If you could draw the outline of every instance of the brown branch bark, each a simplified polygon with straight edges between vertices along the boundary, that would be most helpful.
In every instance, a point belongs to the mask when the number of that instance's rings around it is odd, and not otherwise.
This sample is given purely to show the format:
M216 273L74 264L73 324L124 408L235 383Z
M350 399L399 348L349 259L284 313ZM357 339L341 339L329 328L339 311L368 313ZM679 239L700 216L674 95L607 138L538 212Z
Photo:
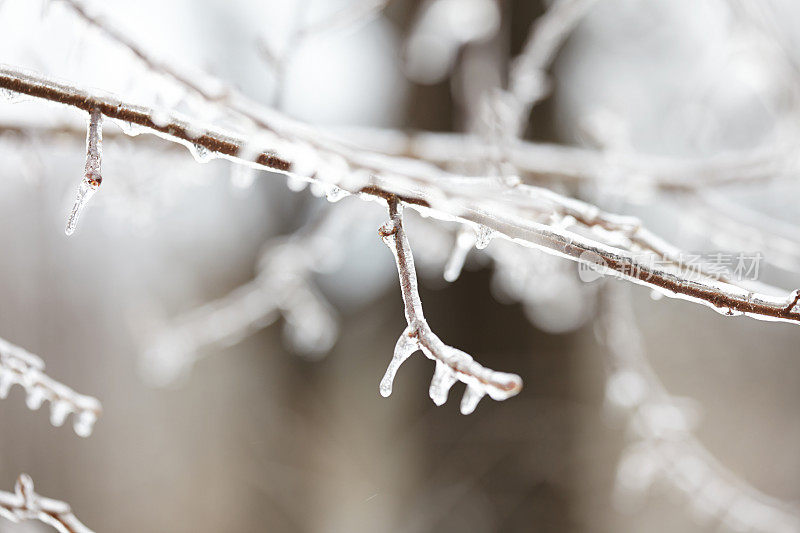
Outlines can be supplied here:
M735 285L705 278L690 279L682 272L643 263L631 250L614 246L532 220L529 196L485 183L453 176L424 164L410 164L408 160L352 150L328 143L326 153L344 157L352 173L358 171L367 175L367 184L351 186L339 184L345 191L371 199L385 200L392 197L436 218L485 227L510 240L580 262L587 262L586 253L601 260L606 268L631 281L660 290L668 296L691 300L729 314L746 314L756 318L800 323L800 311L788 307L794 295L778 297L752 292ZM105 96L96 96L80 89L7 68L0 68L0 88L56 102L88 111L97 107L106 116L142 126L167 139L187 145L201 146L216 155L288 174L296 170L295 165L303 163L274 151L261 151L252 159L248 153L245 140L215 129L204 129L174 117L165 122L153 122L153 110ZM299 177L312 181L320 178L313 172ZM288 136L289 142L295 141L294 136Z

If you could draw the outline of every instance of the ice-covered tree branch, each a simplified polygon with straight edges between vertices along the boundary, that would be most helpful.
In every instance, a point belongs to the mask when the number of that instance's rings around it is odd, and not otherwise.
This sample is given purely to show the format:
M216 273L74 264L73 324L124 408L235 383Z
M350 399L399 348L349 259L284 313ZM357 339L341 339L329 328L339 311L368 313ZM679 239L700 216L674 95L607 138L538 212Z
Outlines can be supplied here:
M294 175L305 180L318 182L338 199L341 191L380 201L396 196L399 201L434 218L470 224L484 232L499 235L523 245L536 247L575 261L597 263L631 281L648 286L670 296L701 303L727 315L742 314L760 319L800 322L800 312L792 304L795 293L782 297L758 293L727 283L706 278L688 279L684 272L644 262L613 235L592 234L593 239L548 223L547 213L535 210L536 203L546 199L532 198L532 189L520 187L510 188L490 180L454 176L422 162L354 150L324 139L312 146L308 141L314 130L284 118L280 121L287 127L275 130L292 132L258 139L267 146L252 147L252 140L139 106L89 92L6 67L0 69L0 88L42 98L88 111L98 109L108 117L143 127L163 138L186 145L199 160L208 160L209 156L223 157L245 164ZM587 211L593 211L590 205L582 204Z
M557 52L575 27L597 0L555 0L549 8L531 26L528 38L519 56L515 58L509 73L509 91L516 101L521 115L527 115L533 105L547 95L549 86L545 78L547 69L553 61Z
M349 227L353 211L344 209L328 209L323 215L296 234L266 244L259 261L256 279L238 287L223 297L191 310L159 326L151 342L140 359L140 369L149 383L159 386L167 385L184 376L201 355L202 348L233 344L249 332L267 326L281 316L285 319L285 332L289 341L299 352L311 356L319 356L328 351L335 341L338 328L335 312L311 279L314 271L328 265L335 256L334 250Z
M396 373L400 366L410 355L419 350L437 363L429 392L432 400L439 406L446 402L450 388L459 380L468 386L461 402L461 413L466 414L473 412L481 398L487 394L495 400L504 400L518 393L523 385L521 379L517 375L493 371L477 363L469 354L445 344L433 332L425 319L417 287L417 279L412 252L403 227L402 206L396 197L387 198L390 220L380 228L379 233L384 242L391 250L396 260L405 314L408 326L398 339L391 362L381 382L380 391L383 396L390 395Z
M26 403L31 410L38 410L45 401L49 401L51 410L50 421L55 426L62 426L70 413L74 413L74 430L79 436L87 437L91 434L94 425L101 412L101 406L97 399L77 393L71 389L47 376L44 372L44 364L40 358L0 338L0 398L6 398L12 386L16 384L24 388L27 396Z
M519 139L505 139L490 147L480 136L458 133L404 132L392 130L345 128L336 131L342 139L364 149L386 154L421 159L447 168L456 166L477 165L493 155L494 150L500 149L503 157L520 175L526 182L570 186L599 182L611 171L623 177L628 187L655 192L691 192L701 190L715 190L725 186L755 184L795 178L798 170L796 154L798 147L797 143L702 158L678 158L632 153L616 153L613 162L600 150L553 144L532 142Z
M609 357L609 377L607 382L606 397L609 405L629 411L629 433L637 437L623 453L617 471L616 497L620 505L629 506L640 498L650 485L661 479L687 495L694 511L702 516L716 516L732 529L764 532L793 531L800 525L800 508L795 504L786 503L765 494L720 464L694 435L692 417L683 400L670 395L648 362L643 341L637 328L635 316L625 288L612 283L603 288L601 326Z
M22 474L17 480L14 493L0 491L0 516L16 523L33 520L42 522L54 528L60 533L92 533L92 531L80 522L72 512L69 504L64 502L43 497L35 492L32 479L27 474Z

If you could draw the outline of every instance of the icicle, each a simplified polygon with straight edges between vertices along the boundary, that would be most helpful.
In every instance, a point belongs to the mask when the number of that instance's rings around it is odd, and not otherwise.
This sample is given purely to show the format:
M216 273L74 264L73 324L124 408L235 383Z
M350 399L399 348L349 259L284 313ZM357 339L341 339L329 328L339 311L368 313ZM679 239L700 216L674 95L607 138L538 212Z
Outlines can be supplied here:
M74 409L70 403L62 400L56 400L51 405L50 421L53 426L58 427L62 426L70 412Z
M6 399L10 391L11 386L15 383L14 377L12 372L7 370L0 369L0 399Z
M335 185L328 188L326 192L326 197L329 202L334 203L349 195L349 193L343 189Z
M418 344L416 338L411 336L413 332L409 326L404 331L399 338L395 347L393 357L380 384L380 394L384 397L390 396L392 392L393 382L398 369L407 358L418 349Z
M78 414L73 424L73 428L76 434L82 437L89 437L93 431L93 427L97 419L96 413L92 411L86 410Z
M42 405L45 399L46 392L43 388L38 386L34 386L28 393L26 399L26 403L29 409L34 410L38 410Z
M494 235L494 231L487 227L483 225L479 225L476 231L477 235L476 240L475 247L480 250L485 249L489 244Z
M460 406L460 410L462 414L467 415L472 413L481 399L485 395L485 391L481 388L472 385L468 385L462 398Z
M303 190L307 187L308 183L307 181L297 176L291 175L287 175L287 186L291 191L295 192L299 192Z
M114 121L124 134L132 137L140 135L145 129L141 126L137 124L131 122L120 120Z
M471 249L476 243L476 237L472 232L466 231L460 231L457 236L450 256L445 266L444 273L444 279L449 282L453 282L457 280L460 274L468 254Z
M99 109L93 109L90 114L87 132L87 153L84 177L79 185L77 197L69 217L65 231L66 235L72 235L76 228L80 216L88 203L102 183L101 167L102 149L102 115Z
M166 127L170 123L171 119L169 112L162 109L154 109L150 115L150 118L153 123L154 124L159 127Z
M743 312L728 307L722 306L724 307L712 307L713 310L720 314L727 316L739 316L743 314Z
M450 388L454 385L457 380L455 371L443 362L437 360L436 367L430 386L429 392L429 396L437 406L443 405L446 401Z
M310 190L312 195L319 198L326 194L327 188L327 184L317 181L313 181L310 186Z
M256 173L256 169L245 165L237 164L233 164L231 167L231 173L230 178L233 186L240 189L246 189L251 187L255 181Z

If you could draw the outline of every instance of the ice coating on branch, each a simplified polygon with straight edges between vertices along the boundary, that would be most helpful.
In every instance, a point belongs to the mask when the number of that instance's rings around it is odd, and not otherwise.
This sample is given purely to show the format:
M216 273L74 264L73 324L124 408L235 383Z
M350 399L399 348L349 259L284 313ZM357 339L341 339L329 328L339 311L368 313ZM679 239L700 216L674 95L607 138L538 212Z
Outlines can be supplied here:
M65 232L68 236L73 234L77 226L79 219L88 203L97 191L99 186L99 182L83 179L79 185L77 196L69 216Z
M21 474L18 479L13 493L0 491L0 516L15 523L34 520L39 521L52 527L60 533L94 533L88 528L82 524L72 512L69 504L41 496L35 492L32 479L27 474Z
M450 256L445 266L443 275L445 280L449 282L453 282L457 280L463 268L467 256L469 252L476 243L476 239L475 234L467 230L463 230L458 233Z
M101 168L102 148L102 115L98 109L94 109L90 113L86 139L87 151L84 178L79 184L77 196L67 221L65 232L68 236L74 233L81 215L88 203L94 195L102 182Z
M444 343L433 332L425 319L417 287L417 281L412 252L402 224L402 207L396 198L390 198L388 202L391 219L379 228L379 235L392 252L396 260L405 312L408 326L398 340L393 357L381 382L380 391L383 396L391 394L393 380L401 364L416 350L421 350L426 357L435 361L436 365L429 392L431 398L437 406L445 403L450 389L459 380L468 387L462 403L462 412L467 414L473 411L481 397L486 394L496 400L504 400L518 393L522 385L521 379L516 375L493 371L480 365L468 354Z
M210 161L216 157L214 153L204 146L200 144L188 144L187 147L189 151L195 160L199 163L206 163Z
M484 249L488 246L492 239L494 235L494 231L483 225L479 225L476 231L476 238L475 247L480 250Z
M75 413L74 422L74 430L78 435L86 437L90 435L94 424L101 410L100 403L95 398L82 395L48 377L44 372L44 363L36 356L0 338L0 399L7 398L11 387L16 384L22 386L26 392L26 406L32 410L39 410L46 400L50 402L50 421L55 426L62 426L70 413Z

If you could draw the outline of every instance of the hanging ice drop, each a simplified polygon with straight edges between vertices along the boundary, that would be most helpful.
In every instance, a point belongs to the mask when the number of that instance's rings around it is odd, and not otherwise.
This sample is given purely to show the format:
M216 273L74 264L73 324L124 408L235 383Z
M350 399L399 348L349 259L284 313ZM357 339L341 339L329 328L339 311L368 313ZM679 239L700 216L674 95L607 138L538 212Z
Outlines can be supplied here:
M450 388L456 383L457 379L455 371L442 362L437 360L434 374L429 389L429 396L437 406L443 405L446 401Z
M460 407L461 413L465 415L471 414L475 409L481 398L485 395L485 391L481 388L475 385L468 385L461 402Z
M408 327L404 331L399 338L395 347L393 357L380 383L380 394L384 397L391 395L394 379L398 369L407 358L413 353L419 349L417 339L412 328Z
M472 247L476 245L476 237L473 232L465 231L460 231L456 238L453 249L444 269L444 279L449 282L453 282L457 280L461 272L467 256Z
M51 411L50 420L52 425L56 427L62 426L65 421L67 416L71 413L73 409L71 404L67 401L59 400L55 400L51 405Z
M38 386L34 386L28 393L26 400L27 407L32 410L38 410L42 405L45 399L46 392L42 387Z
M97 419L97 414L92 411L88 410L79 413L76 417L73 424L73 429L77 435L85 438L90 436L93 430L94 425Z
M87 204L94 195L102 182L101 169L102 147L102 115L99 109L93 109L90 113L89 123L87 130L87 153L84 178L79 185L76 199L69 216L65 232L68 236L73 234L77 226L78 221Z

